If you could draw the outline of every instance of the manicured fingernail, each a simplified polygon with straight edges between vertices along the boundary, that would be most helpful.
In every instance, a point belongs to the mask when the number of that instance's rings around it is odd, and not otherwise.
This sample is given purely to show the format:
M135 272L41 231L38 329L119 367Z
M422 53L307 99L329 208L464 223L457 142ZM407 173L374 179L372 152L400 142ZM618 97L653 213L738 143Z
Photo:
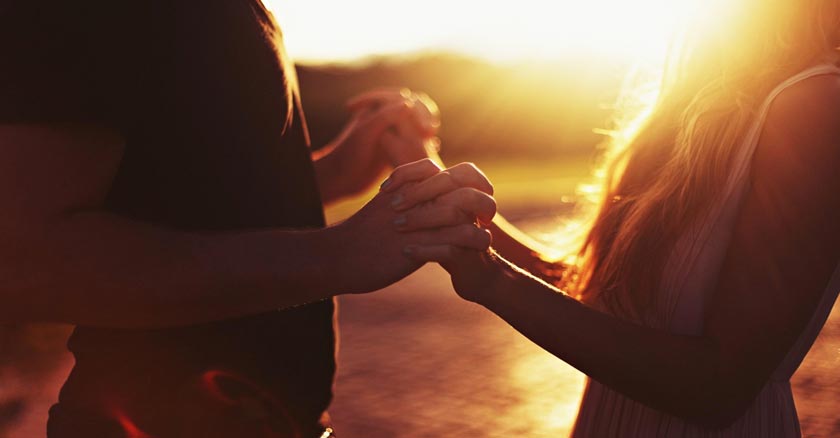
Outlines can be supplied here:
M403 248L403 253L406 255L413 255L416 249L414 246L407 246Z
M405 215L399 215L393 220L393 224L398 227L402 227L403 226L407 223L407 219Z
M402 194L398 194L392 199L391 204L392 208L397 208L404 203L404 198Z
M392 180L389 178L382 182L382 183L380 186L380 190L386 190L392 184Z

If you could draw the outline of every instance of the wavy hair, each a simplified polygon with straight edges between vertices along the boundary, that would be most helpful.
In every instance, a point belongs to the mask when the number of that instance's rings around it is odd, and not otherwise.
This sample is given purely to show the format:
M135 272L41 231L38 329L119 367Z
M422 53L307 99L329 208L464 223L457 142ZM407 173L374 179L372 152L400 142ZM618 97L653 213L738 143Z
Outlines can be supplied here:
M624 99L624 118L619 121L607 146L608 163L604 169L600 204L582 241L572 269L567 270L562 286L571 294L617 316L637 322L662 323L659 308L663 274L669 257L678 239L698 218L722 188L730 171L734 156L766 95L784 79L817 62L840 45L840 0L727 0L722 3L714 20L696 20L675 38L658 83L658 96L652 104L640 107L626 104L636 99Z

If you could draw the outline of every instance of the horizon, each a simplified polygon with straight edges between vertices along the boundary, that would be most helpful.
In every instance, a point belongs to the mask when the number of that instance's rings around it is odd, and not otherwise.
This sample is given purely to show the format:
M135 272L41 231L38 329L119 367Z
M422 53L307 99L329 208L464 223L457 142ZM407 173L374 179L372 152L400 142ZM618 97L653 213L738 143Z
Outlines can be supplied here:
M286 0L265 0L265 6L273 12L284 32L284 41L291 58L305 64L358 63L373 58L431 53L452 53L500 64L561 62L565 59L583 56L609 60L657 62L664 57L671 36L679 24L697 11L700 0L593 0L585 2L578 0L519 0L514 8L510 2L486 1L478 7L446 0L425 0L424 7L406 11L406 3L381 0L359 0L352 2L337 2Z

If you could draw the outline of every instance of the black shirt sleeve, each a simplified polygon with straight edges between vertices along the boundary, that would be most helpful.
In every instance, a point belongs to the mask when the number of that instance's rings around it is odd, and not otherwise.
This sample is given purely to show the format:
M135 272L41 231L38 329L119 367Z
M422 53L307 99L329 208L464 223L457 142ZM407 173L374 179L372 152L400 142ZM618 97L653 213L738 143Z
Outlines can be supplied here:
M117 100L128 57L119 50L118 35L112 34L119 24L117 17L108 17L109 11L92 1L40 0L12 0L0 3L0 123L43 122L91 122L109 125L120 112Z

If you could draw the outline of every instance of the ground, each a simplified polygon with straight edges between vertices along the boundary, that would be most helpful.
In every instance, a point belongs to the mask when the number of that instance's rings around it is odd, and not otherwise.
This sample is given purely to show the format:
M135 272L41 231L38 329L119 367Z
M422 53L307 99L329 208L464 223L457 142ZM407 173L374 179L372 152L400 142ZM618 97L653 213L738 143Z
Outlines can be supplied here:
M341 437L380 438L435 438L451 436L467 436L479 438L554 438L567 436L575 416L584 381L583 375L531 343L493 315L476 305L460 300L452 290L445 273L440 268L429 266L395 286L371 295L342 297L340 310L341 334L340 366L332 415ZM840 437L840 306L837 305L817 341L792 381L804 437Z

